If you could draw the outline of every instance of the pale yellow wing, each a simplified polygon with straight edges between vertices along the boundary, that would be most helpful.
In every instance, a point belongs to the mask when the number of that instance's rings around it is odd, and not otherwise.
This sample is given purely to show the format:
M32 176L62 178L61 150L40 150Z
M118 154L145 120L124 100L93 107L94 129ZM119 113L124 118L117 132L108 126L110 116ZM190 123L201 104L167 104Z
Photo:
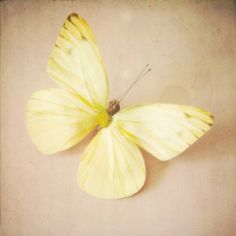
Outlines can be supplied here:
M78 94L82 100L94 109L99 111L103 109L107 106L108 92L108 84L107 77L103 62L98 49L96 45L95 38L90 27L82 17L74 13L66 19L60 31L48 63L48 73L50 77L66 90Z
M33 94L27 105L26 118L26 125L29 133L34 143L41 152L45 154L50 154L70 148L77 143L91 131L97 124L97 122L94 110L87 106L79 96L60 89L49 89L39 91Z
M116 114L113 119L114 121L125 136L157 158L164 161L175 157L181 153L197 140L210 129L213 123L213 118L212 114L202 109L194 107L168 104L152 104L150 105L139 106L128 108Z
M144 161L140 151L136 145L131 142L122 134L118 130L118 129L111 124L110 126L99 131L88 146L85 151L80 162L78 173L78 182L81 189L90 194L97 197L107 199L116 199L129 196L137 192L144 184L146 174L145 169Z
M97 125L106 126L109 117L105 111L107 104L108 90L107 77L102 60L99 53L92 30L82 17L76 14L71 14L66 20L59 34L49 60L48 65L48 75L66 90L64 91L59 89L39 91L34 94L28 104L27 109L27 127L30 135L33 141L40 151L47 154L53 153L67 149L79 142L85 136Z

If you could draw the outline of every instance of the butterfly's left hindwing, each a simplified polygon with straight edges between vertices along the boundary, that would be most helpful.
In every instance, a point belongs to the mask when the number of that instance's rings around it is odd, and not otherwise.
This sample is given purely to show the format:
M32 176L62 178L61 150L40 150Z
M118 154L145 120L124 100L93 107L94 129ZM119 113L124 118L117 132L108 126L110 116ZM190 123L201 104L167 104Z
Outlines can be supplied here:
M89 107L76 95L60 89L50 89L46 90L42 90L34 93L27 105L26 118L26 125L29 133L34 143L41 152L45 154L50 154L65 150L75 145L90 132L97 124L96 115L94 111Z
M149 152L150 153L157 158L164 161L175 157L181 153L197 140L210 129L213 123L213 118L212 114L199 108L189 106L185 106L168 104L152 104L144 106L137 106L132 108L128 108L116 114L113 119L119 128L120 131L130 140Z

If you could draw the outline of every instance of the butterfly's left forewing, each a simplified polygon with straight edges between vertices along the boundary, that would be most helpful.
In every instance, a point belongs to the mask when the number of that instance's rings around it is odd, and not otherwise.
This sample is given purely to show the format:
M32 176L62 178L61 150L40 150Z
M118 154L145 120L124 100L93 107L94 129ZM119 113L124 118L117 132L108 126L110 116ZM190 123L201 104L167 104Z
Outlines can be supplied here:
M210 129L213 123L213 118L212 114L199 108L189 106L185 106L168 104L151 104L149 105L139 106L128 108L116 114L113 119L119 128L119 129L127 138L147 151L157 158L164 161L175 157L184 151Z
M68 91L75 93L88 105L96 110L100 110L107 106L108 92L108 81L106 72L103 61L100 55L99 50L96 44L95 38L90 27L82 17L74 13L67 17L57 38L56 43L52 51L48 64L48 73L51 78Z

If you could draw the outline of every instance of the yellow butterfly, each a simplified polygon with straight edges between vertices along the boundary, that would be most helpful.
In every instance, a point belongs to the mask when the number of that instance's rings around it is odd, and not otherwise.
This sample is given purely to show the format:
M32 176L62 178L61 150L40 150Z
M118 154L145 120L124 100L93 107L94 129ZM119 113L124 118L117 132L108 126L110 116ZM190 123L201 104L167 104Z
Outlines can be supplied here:
M113 100L108 105L108 80L103 61L100 55L94 36L90 27L82 17L74 13L66 19L57 39L49 60L47 69L50 77L62 87L62 89L49 89L39 91L33 94L27 106L26 117L27 129L34 143L43 154L50 154L68 149L78 143L96 127L100 128L86 149L80 162L77 179L81 189L90 194L99 198L116 199L129 196L139 191L145 182L146 174L144 161L138 146L144 149L160 160L165 161L173 158L180 154L211 128L213 121L212 114L202 109L190 106L167 104L153 104L130 107L120 111L119 101Z

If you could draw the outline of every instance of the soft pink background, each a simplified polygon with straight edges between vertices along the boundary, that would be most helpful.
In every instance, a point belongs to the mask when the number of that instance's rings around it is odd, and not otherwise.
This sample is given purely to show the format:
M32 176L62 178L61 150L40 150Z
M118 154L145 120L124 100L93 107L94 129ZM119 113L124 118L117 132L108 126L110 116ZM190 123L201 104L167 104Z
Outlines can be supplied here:
M2 229L2 236L129 236L147 236L161 235L168 236L232 236L236 234L236 138L236 82L236 58L235 47L236 18L235 3L230 1L119 1L69 1L1 1L1 110L1 143L2 161L1 165ZM177 103L201 106L213 112L215 116L215 124L212 130L188 150L177 158L168 162L160 162L144 152L147 169L147 180L143 189L135 196L121 200L102 200L91 197L80 190L76 183L76 173L81 154L90 138L68 151L48 157L40 154L32 144L25 128L24 112L27 101L33 92L41 89L57 86L47 77L46 68L48 57L65 17L72 12L77 12L84 16L93 28L100 48L106 64L110 80L110 97L115 98L121 94L134 79L144 65L149 62L153 71L133 89L121 105L125 106L145 102L160 102Z

